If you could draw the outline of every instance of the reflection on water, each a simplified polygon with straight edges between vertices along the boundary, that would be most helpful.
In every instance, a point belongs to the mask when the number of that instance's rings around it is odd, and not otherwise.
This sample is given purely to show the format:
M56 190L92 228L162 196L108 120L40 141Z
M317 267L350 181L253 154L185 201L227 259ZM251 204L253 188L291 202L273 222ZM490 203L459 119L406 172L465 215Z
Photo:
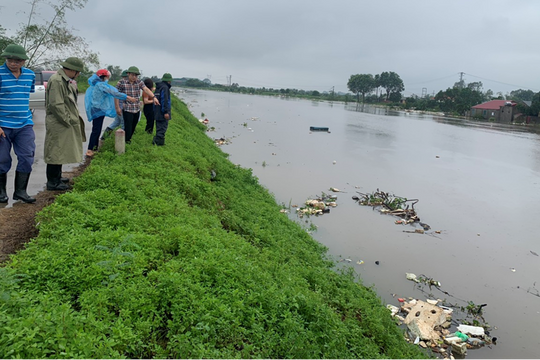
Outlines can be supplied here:
M468 358L536 358L540 344L536 329L540 321L540 299L530 293L540 288L540 258L530 252L540 253L535 216L540 198L540 138L538 129L530 127L484 123L435 115L400 112L366 105L358 112L354 103L342 104L198 91L180 95L192 107L194 115L203 111L217 131L211 137L234 137L233 143L224 148L232 162L252 169L262 184L272 192L279 203L298 204L333 187L343 190L338 195L338 206L329 214L311 220L319 229L312 236L329 248L329 254L352 259L351 265L368 285L373 284L383 300L396 305L393 295L426 297L415 291L405 277L406 272L424 274L441 282L444 290L462 300L488 304L484 310L487 322L498 328L491 333L500 339L497 346L469 352ZM369 193L378 189L404 197L420 199L415 208L421 220L442 233L436 236L405 233L407 227L395 225L393 219L368 208L358 206L351 198L356 192ZM309 126L328 126L332 133L309 132ZM456 299L434 289L433 296L452 301Z

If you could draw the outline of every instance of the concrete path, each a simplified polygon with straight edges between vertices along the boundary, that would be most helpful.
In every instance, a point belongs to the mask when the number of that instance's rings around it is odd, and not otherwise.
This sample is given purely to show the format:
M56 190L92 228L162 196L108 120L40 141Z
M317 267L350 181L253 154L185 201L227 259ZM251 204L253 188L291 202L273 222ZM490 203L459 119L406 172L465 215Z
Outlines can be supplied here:
M45 134L45 110L35 110L33 119L34 125L34 131L36 135L36 150L32 173L31 174L27 190L28 194L32 196L45 189L46 179L46 166L43 157ZM0 208L11 207L17 203L25 204L21 201L13 201L12 197L14 189L14 179L17 160L12 149L12 154L13 163L11 169L8 173L7 180L7 193L10 201L6 204L0 204ZM85 127L87 139L89 139L92 127L92 123L87 121L84 105L84 94L80 94L78 100L79 111L82 117L85 121ZM63 171L68 171L79 165L78 163L75 164L68 164L63 166ZM114 119L110 118L105 118L103 129L107 126L111 124ZM83 145L83 161L87 147L86 141Z

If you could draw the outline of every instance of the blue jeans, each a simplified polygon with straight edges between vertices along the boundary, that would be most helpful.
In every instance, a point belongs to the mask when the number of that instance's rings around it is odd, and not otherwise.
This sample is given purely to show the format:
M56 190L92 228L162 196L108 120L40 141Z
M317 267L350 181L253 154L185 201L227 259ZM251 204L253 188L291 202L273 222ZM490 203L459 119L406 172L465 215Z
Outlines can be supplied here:
M116 119L107 127L114 130L116 127L120 126L123 131L124 129L124 120L122 115L118 115L114 118Z
M18 129L2 128L6 137L0 137L0 173L7 173L10 169L12 164L11 151L12 146L18 161L16 171L24 173L31 173L35 154L35 134L32 125L28 125Z

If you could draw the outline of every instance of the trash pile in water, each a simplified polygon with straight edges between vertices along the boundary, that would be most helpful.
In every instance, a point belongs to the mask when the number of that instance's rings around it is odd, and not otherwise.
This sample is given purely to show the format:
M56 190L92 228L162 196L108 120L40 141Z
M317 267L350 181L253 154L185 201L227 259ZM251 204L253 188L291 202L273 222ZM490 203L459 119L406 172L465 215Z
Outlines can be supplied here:
M446 305L442 299L428 299L424 301L412 298L397 298L400 307L388 303L387 307L393 316L399 323L407 326L407 337L410 342L439 354L442 358L465 357L469 349L475 349L496 344L497 338L490 336L489 325L483 324L482 309L488 304L476 305L470 302L465 310L456 305ZM418 276L408 272L406 276L408 280L427 285L431 288L433 286L439 288L441 283L425 276ZM465 319L459 320L452 319L455 308L462 311L466 310L468 314L473 316L473 320L469 321ZM456 323L460 323L453 332L449 329Z
M353 196L352 199L356 201L359 205L370 206L377 209L381 213L399 217L399 219L395 221L395 224L407 225L417 223L423 228L410 231L404 230L404 232L423 234L432 228L428 224L421 222L419 217L414 208L414 205L420 200L416 199L409 199L386 192L380 191L378 188L375 192L366 194L358 192L357 193L362 196ZM434 233L440 234L442 232L438 230Z
M309 199L305 201L305 206L296 208L296 210L299 217L301 218L304 216L314 215L316 216L331 212L329 208L337 206L337 196L329 194L322 192L322 195L313 199ZM329 190L333 192L339 192L339 189L331 187Z
M226 145L230 143L230 140L228 140L222 137L223 138L215 139L214 138L214 143L219 146L224 145Z

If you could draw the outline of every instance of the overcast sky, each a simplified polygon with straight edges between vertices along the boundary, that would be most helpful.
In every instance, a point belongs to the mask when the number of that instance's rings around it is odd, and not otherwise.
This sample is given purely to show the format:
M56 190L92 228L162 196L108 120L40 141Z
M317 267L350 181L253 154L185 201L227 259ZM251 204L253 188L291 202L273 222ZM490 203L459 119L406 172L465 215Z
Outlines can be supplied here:
M242 86L285 88L326 91L347 91L347 81L352 74L379 74L385 71L395 71L405 83L404 95L431 93L445 90L459 80L462 72L466 83L482 81L484 90L507 93L517 89L540 91L540 46L537 39L540 33L540 1L536 0L370 0L335 0L331 1L307 0L89 0L84 9L66 13L67 22L89 43L91 49L99 54L102 67L116 65L126 68L135 64L146 77L170 72L175 77L209 78L214 83L227 83L227 77ZM24 12L31 8L25 1L0 0L0 24L8 30L8 35L28 19ZM44 4L40 12L46 17L48 7Z

